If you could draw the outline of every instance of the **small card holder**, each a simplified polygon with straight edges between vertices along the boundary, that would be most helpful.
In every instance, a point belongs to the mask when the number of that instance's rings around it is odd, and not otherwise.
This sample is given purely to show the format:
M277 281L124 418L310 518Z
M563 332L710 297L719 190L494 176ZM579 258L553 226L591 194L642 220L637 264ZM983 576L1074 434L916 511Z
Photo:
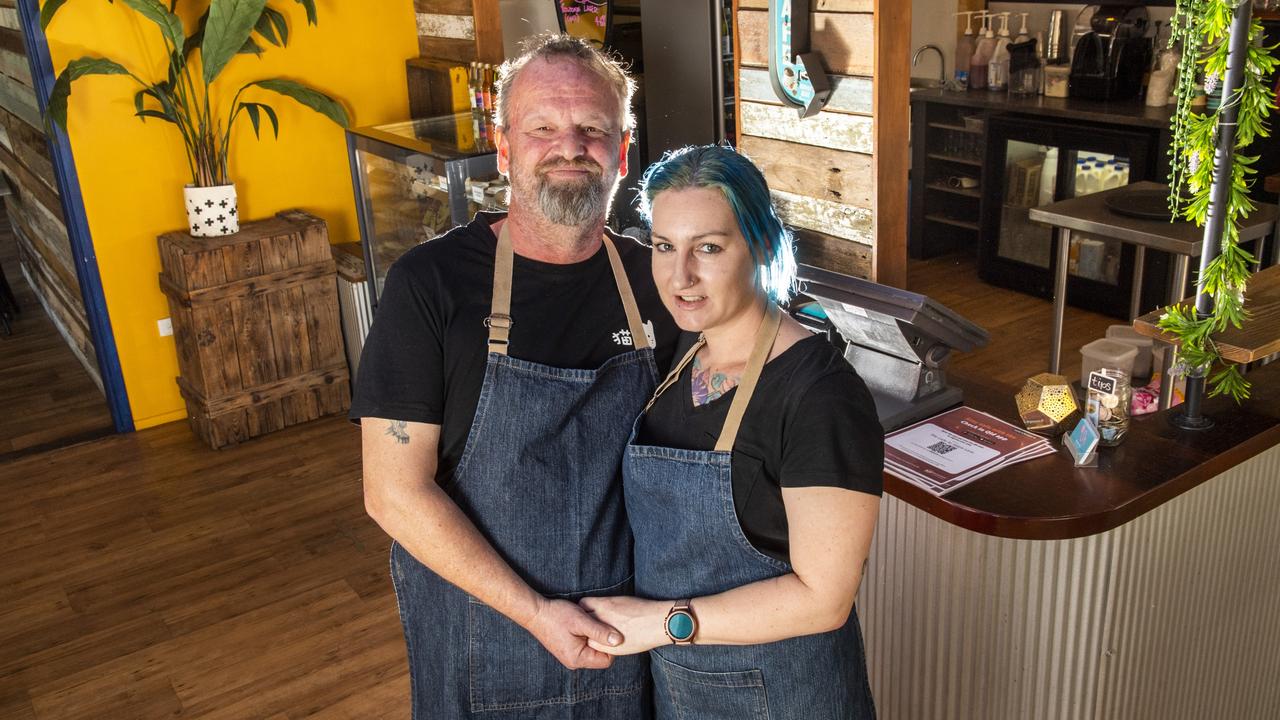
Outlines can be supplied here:
M1081 419L1074 429L1063 437L1063 443L1073 458L1076 467L1098 467L1098 456L1097 449L1100 438L1099 432L1094 424L1086 417Z

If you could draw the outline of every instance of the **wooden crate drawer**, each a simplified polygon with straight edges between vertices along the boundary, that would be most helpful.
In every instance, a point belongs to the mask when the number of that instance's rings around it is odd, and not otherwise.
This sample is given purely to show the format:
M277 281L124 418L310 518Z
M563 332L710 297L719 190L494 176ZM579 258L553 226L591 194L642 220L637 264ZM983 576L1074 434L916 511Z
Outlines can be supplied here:
M285 427L345 410L349 400L349 385L337 304L336 273L323 220L300 211L288 211L266 220L246 223L238 234L220 238L195 238L180 231L159 237L163 271L159 279L170 305L180 370L179 384L194 431L214 447L221 447Z

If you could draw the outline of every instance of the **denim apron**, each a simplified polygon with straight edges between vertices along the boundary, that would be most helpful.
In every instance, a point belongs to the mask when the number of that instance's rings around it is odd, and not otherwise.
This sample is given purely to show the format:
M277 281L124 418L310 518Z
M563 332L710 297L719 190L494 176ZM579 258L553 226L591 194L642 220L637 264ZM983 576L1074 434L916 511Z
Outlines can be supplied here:
M507 356L513 251L504 226L495 253L494 288L486 369L475 417L449 494L508 564L538 592L548 597L576 600L584 596L632 594L632 539L626 518L618 474L628 432L626 421L639 413L657 381L653 353L616 248L608 237L603 240L636 349L612 357L597 370L561 369ZM398 545L392 544L391 567L409 658L414 718L553 719L627 720L651 717L648 662L645 656L618 657L608 670L567 670L523 628L429 570Z
M635 583L638 597L675 600L716 594L742 585L791 573L790 564L759 552L747 541L736 515L731 474L731 452L739 427L776 336L780 318L776 307L770 306L713 452L639 445L629 444L623 470L626 508L635 538ZM866 673L862 639L855 611L839 630L763 644L737 646L693 645L663 645L650 652L656 715L659 720L793 720L873 719L875 712ZM673 384L704 343L701 337L657 390L654 399Z

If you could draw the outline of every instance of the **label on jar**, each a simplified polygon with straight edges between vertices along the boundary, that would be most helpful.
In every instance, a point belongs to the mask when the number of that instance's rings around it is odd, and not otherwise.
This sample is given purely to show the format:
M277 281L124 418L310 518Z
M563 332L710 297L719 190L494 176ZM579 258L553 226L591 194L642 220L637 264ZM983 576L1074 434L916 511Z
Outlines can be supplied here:
M1097 371L1090 373L1088 381L1088 389L1104 395L1116 395L1116 378L1109 377Z

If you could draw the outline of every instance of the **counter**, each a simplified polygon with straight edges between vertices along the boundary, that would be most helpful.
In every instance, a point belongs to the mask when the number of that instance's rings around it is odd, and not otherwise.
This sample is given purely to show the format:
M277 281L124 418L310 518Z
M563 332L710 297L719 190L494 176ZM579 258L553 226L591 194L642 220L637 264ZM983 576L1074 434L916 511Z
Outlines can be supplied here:
M1098 469L1075 468L1065 453L1011 466L939 498L887 474L878 527L858 599L872 685L882 718L1131 718L1272 717L1280 702L1280 651L1280 524L1274 519L1280 500L1280 363L1252 371L1253 397L1238 408L1222 398L1207 399L1204 411L1218 422L1209 432L1189 433L1173 429L1162 414L1135 417L1125 443L1103 451ZM976 382L961 382L967 405L1018 423L1011 391Z
M1168 131L1174 108L1170 106L1155 108L1147 107L1140 99L1112 102L1088 100L1077 98L1059 98L1040 96L1017 96L1002 92L974 91L956 92L937 89L912 89L910 96L911 102L933 102L971 108L1050 117L1055 119L1080 121L1151 128Z

